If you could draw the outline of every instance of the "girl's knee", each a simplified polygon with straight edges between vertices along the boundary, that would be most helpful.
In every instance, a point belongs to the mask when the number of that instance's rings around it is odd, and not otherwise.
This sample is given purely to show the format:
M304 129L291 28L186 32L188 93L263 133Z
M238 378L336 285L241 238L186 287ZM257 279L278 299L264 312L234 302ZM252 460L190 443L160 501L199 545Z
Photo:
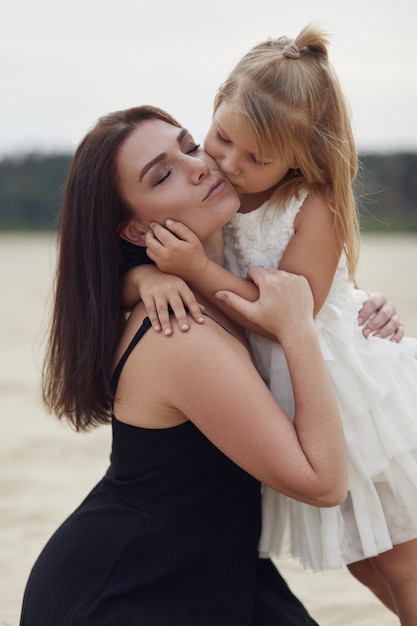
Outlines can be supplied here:
M364 560L352 563L347 566L351 574L359 581L363 584L367 586L371 586L373 584L376 577L379 576L375 570L372 563L369 559L364 559Z
M371 560L375 569L390 585L397 583L409 585L410 581L416 582L417 578L417 540L395 545L392 549L380 554Z

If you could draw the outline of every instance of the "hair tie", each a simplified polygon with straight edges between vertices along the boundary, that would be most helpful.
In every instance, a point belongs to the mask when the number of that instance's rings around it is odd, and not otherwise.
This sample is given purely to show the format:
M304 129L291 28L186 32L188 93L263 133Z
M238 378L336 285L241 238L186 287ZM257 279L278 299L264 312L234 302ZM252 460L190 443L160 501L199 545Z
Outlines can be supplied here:
M282 49L282 54L288 58L295 59L299 58L300 56L300 50L298 46L293 42L284 46L283 51Z

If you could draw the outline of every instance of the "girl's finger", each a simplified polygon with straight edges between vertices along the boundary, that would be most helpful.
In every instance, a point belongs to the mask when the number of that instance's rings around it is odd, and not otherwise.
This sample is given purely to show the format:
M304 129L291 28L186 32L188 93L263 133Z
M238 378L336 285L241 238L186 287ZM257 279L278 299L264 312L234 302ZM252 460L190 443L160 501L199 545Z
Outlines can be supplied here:
M193 293L191 290L185 290L180 293L183 302L189 313L195 322L200 323L204 323L204 316L201 314L205 311L205 307L197 302Z
M172 335L172 328L170 316L168 310L168 302L164 299L162 300L155 300L155 303L157 315L163 334L168 336Z
M180 295L170 299L170 305L174 314L176 320L180 328L183 332L188 331L190 326L185 306L186 306Z
M162 329L155 304L154 299L143 299L143 303L145 307L147 314L152 326L155 331L160 332Z

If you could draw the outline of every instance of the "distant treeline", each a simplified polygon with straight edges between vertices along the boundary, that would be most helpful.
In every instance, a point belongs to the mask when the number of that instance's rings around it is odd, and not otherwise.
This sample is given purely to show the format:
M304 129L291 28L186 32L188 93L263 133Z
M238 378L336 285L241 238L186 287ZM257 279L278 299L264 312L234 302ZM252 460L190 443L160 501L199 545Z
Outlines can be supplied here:
M0 230L49 230L54 228L59 208L63 187L72 157L72 154L40 154L35 153L22 156L5 158L0 163Z
M17 157L8 157L0 160L0 230L49 230L55 227L63 186L72 156L71 154L40 154L35 153ZM417 153L393 153L391 154L367 154L360 157L360 170L355 184L360 210L362 231L376 230L385 232L404 231L417 231Z
M383 232L406 231L412 231L417 232L417 153L394 153L390 154L373 154L361 155L359 173L356 180L356 193L360 214L362 231L379 231Z

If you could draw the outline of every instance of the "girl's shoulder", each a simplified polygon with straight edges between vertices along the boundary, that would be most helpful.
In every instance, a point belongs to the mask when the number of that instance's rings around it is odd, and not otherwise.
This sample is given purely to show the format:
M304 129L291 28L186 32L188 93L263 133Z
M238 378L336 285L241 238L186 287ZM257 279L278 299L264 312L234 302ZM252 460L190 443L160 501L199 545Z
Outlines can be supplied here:
M294 213L294 217L295 227L297 228L304 222L310 225L316 223L317 227L326 223L333 229L334 215L334 209L331 195L329 194L315 192L305 193L302 203L295 203L291 205L291 209Z
M301 209L305 201L309 196L309 192L304 186L288 196L288 194L283 195L280 189L278 189L272 194L270 199L264 203L263 207L265 212L274 212L274 214L286 214L294 217Z
M307 189L303 188L285 199L279 193L279 189L275 192L268 201L264 204L261 218L265 225L275 229L278 227L282 233L286 232L291 233L293 230L295 219L300 212L309 196Z

